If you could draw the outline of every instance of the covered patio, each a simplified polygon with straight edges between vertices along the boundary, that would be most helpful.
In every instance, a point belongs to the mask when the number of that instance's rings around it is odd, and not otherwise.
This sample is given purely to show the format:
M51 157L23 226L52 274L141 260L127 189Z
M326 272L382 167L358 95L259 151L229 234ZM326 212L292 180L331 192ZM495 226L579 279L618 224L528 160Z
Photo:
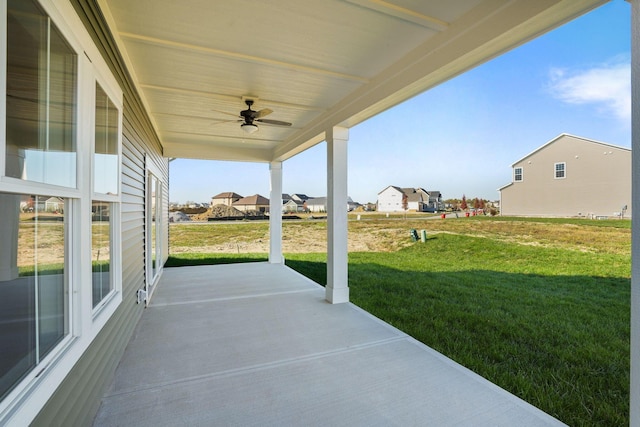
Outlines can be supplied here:
M139 425L159 426L166 425L435 425L548 426L562 423L352 304L328 304L321 286L281 264L252 263L244 264L172 268L165 271L153 300L143 315L119 365L113 383L104 397L94 426Z
M304 2L297 0L212 2L208 0L0 0L0 18L13 29L0 38L2 88L0 92L0 191L5 200L0 252L2 282L18 278L17 249L32 242L19 241L19 202L41 194L65 199L64 231L56 246L41 248L45 255L64 255L62 284L52 297L37 294L42 256L24 263L35 273L24 336L34 343L16 353L26 367L7 381L0 403L0 425L128 425L408 425L553 425L559 422L349 303L347 227L349 130L364 121L602 5L609 0L327 0ZM174 158L262 163L270 172L269 258L267 263L168 269L162 269L169 253L169 161ZM282 248L283 174L287 160L324 141L327 149L327 285L325 289L285 267ZM631 344L631 425L640 426L640 215L633 217L633 248ZM633 19L632 80L634 153L640 148L640 54L640 0L630 0ZM105 260L93 238L93 217L109 202L104 238L111 278L96 300L92 286L94 262ZM41 352L39 319L48 317L37 299L60 305L60 326L51 348ZM59 183L59 174L26 157L26 153L50 155L48 163L64 169L69 182ZM114 188L99 187L100 158L107 152ZM633 182L640 182L640 156L633 155ZM25 162L42 177L25 173ZM640 212L640 197L634 197L633 210ZM61 153L71 167L56 160Z

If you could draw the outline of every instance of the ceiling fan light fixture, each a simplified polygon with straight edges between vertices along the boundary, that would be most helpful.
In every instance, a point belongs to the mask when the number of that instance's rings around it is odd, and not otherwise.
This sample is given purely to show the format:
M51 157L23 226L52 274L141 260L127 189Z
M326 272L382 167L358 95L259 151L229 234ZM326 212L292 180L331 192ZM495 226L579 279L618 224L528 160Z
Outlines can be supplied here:
M258 126L254 124L247 123L243 123L240 127L244 130L243 131L249 134L255 133L258 129Z

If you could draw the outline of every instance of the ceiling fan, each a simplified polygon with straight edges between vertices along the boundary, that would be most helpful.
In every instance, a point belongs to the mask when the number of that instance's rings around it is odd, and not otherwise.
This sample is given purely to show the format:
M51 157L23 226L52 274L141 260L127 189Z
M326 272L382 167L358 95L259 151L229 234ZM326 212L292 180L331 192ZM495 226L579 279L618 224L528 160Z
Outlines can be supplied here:
M266 119L262 118L274 112L270 109L252 110L251 107L254 103L254 100L245 98L244 101L247 106L247 109L240 112L240 119L237 121L241 122L241 129L247 133L252 134L258 130L258 125L253 122L258 122L263 124L288 127L292 125L291 123L277 120ZM228 112L223 114L229 114Z

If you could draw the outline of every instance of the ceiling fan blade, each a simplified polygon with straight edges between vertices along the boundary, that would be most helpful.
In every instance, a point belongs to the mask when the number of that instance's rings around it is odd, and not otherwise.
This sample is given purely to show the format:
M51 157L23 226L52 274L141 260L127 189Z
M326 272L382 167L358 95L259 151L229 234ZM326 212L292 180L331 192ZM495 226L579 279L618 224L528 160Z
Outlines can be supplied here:
M254 114L254 118L260 118L268 115L274 112L270 109L266 108L258 111Z
M257 119L258 122L270 125L281 126L292 126L292 123L282 121L266 119Z

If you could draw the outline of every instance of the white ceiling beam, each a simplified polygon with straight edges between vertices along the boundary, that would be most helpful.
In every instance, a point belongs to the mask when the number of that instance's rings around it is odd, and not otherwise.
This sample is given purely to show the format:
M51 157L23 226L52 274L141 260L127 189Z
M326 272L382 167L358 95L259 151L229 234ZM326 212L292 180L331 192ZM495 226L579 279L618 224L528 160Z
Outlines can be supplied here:
M448 22L426 15L420 13L382 0L346 0L350 3L388 15L437 31L443 31L447 29L449 25Z
M209 55L262 64L307 73L362 83L368 82L367 78L328 70L280 61L263 57L254 56L231 51L212 48L162 39L125 32L120 32L119 35L123 40L135 41L170 48L205 53Z
M217 93L194 90L165 86L161 86L142 83L138 85L141 89L146 89L170 93L194 96L216 100L231 102L237 103L240 107L246 108L242 101L242 97ZM259 104L267 104L273 106L280 107L302 111L311 111L322 112L327 109L310 105L306 105L282 102L264 98L260 98Z
M271 154L271 150L252 147L239 147L221 146L210 144L189 142L185 144L169 142L165 142L163 146L163 156L171 158L185 158L207 160L238 161L251 162L270 162Z

